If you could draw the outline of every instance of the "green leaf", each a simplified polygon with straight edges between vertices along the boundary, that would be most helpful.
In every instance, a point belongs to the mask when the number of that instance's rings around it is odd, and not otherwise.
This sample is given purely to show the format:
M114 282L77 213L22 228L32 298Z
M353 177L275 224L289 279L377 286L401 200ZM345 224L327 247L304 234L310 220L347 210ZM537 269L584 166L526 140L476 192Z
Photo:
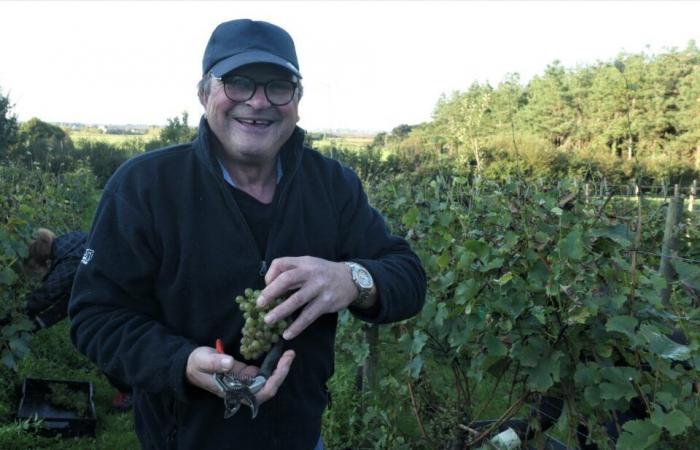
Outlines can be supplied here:
M460 282L455 290L455 300L457 304L462 305L472 299L477 293L479 288L473 279L468 279Z
M554 352L550 357L539 361L536 367L526 370L529 374L528 381L528 385L534 390L540 392L545 392L553 386L555 382L559 381L560 369L560 359L563 354L560 352Z
M406 369L412 378L417 379L419 376L422 369L423 363L422 357L420 355L416 355L406 366Z
M700 267L696 264L692 265L680 260L672 260L673 267L677 273L680 280L681 280L686 284L696 289L700 289Z
M534 367L538 364L542 350L541 342L536 342L535 338L530 340L532 341L522 345L515 345L513 349L513 356L525 367Z
M658 408L651 414L651 422L659 427L667 429L672 436L677 436L683 433L688 427L692 426L692 421L681 410L674 410L666 414Z
M623 62L617 59L614 62L614 66L620 73L624 73L625 69L625 66Z
M617 443L617 450L643 450L651 447L659 441L661 434L661 429L649 420L633 420L626 422L623 426L623 432Z
M559 249L563 257L574 261L578 261L582 259L584 255L584 247L581 230L575 227L559 244Z
M487 348L488 356L500 357L505 356L508 351L505 345L494 335L489 334L484 337L484 342Z
M593 237L605 237L626 247L627 246L631 245L632 235L628 227L622 224L616 224L618 225L610 226L605 228L599 229L595 229L590 232Z
M579 362L576 367L576 371L574 376L574 380L577 384L590 385L594 385L600 382L601 377L599 371L597 364L589 362L585 364Z
M437 262L438 266L442 269L447 268L450 264L450 256L449 251L445 250L437 259Z
M459 259L457 263L457 270L463 270L468 269L477 257L474 253L467 251L461 251Z
M498 279L497 278L496 283L500 286L502 286L506 284L513 278L513 274L509 271L502 276Z
M606 326L606 330L611 331L618 332L624 334L633 340L635 337L635 329L638 323L637 319L629 316L615 316L607 320Z
M29 353L29 349L26 342L22 339L18 338L13 338L9 340L9 346L12 351L17 355L21 357Z
M0 271L0 284L10 285L14 283L17 279L18 278L14 271L10 268L6 267L1 270Z
M464 242L465 249L475 254L479 258L483 260L485 258L489 255L490 249L489 245L481 241L469 240Z
M402 223L408 228L412 227L416 223L419 216L419 212L418 208L414 206L408 209L403 215L401 219Z
M420 353L427 342L428 338L426 334L419 330L415 330L413 334L413 338L411 350L411 354L416 355Z
M570 311L569 316L565 321L569 324L585 324L587 320L591 315L591 309L583 306L577 306Z
M532 307L531 312L532 316L536 318L536 319L540 324L544 325L546 322L545 310L543 306L536 306Z
M599 370L605 382L600 383L600 398L607 400L616 400L623 399L630 400L636 396L637 394L630 379L635 380L637 376L636 369L628 367L606 367Z
M502 267L504 262L503 258L497 257L487 262L483 268L480 270L483 272L495 269L498 269Z
M643 325L640 330L639 334L648 342L650 351L658 355L663 358L679 361L683 361L689 359L691 356L691 352L688 346L676 343L650 326Z
M557 216L561 216L563 214L563 210L561 208L557 207L554 207L550 209L550 212Z
M529 272L527 275L527 280L530 285L530 288L535 291L539 291L543 290L542 286L546 285L549 274L548 268L542 261L538 259L531 267Z
M448 316L448 311L446 306L444 303L440 303L437 307L437 311L435 315L434 322L437 327L441 327L444 325L444 321Z
M442 291L446 290L454 283L455 279L455 273L452 271L448 271L448 272L439 278L438 287L439 285L439 290Z

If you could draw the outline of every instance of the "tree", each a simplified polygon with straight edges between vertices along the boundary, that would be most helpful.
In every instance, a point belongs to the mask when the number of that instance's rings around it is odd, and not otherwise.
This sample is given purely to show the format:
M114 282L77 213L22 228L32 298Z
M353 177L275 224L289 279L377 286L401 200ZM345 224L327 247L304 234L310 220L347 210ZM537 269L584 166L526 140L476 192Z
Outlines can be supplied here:
M55 173L63 172L73 168L76 158L73 142L64 130L57 126L44 122L37 118L33 118L19 126L19 143L11 149L10 157L16 161L29 165L37 163L45 170L50 170Z
M391 136L395 138L400 141L407 137L411 131L412 130L412 126L405 124L401 124L391 130Z
M12 106L10 103L9 97L2 94L2 90L0 88L0 161L6 158L9 152L10 147L16 144L17 140L17 133L18 127L16 117L11 112Z
M560 65L559 60L547 67L543 76L535 77L527 86L528 103L523 113L529 128L536 134L544 137L556 147L572 147L572 139L575 135L583 117L581 105L582 99L580 95L582 91L575 83L575 76Z
M147 151L167 146L175 145L189 142L195 138L197 134L197 129L188 127L188 113L183 110L181 117L176 116L172 118L167 118L167 125L161 130L159 139L147 143L146 150Z

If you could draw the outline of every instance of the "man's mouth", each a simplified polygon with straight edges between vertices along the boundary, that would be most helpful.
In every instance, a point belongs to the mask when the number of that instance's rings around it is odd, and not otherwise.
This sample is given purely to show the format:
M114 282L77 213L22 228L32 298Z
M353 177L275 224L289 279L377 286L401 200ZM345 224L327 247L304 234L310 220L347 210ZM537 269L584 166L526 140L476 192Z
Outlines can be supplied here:
M260 127L266 127L272 124L273 122L269 120L256 119L252 119L236 118L235 120L240 123L246 125Z

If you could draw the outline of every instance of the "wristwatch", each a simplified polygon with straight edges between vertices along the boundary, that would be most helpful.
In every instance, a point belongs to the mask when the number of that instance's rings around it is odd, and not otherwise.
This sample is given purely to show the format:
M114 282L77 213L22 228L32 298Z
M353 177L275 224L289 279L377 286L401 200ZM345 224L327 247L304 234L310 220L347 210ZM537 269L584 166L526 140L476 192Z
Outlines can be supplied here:
M358 263L345 261L347 262L344 262L351 270L352 279L358 290L358 297L352 302L351 306L366 307L366 302L374 286L373 278L367 269Z

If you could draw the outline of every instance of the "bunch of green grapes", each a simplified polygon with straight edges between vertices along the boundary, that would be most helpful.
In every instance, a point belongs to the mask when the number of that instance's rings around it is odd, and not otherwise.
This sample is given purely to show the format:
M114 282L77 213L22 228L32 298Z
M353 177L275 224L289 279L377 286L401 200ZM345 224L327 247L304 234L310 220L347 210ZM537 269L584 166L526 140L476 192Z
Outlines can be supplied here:
M242 356L248 360L253 360L257 359L262 355L268 352L275 343L278 342L282 333L287 328L287 323L284 319L269 325L264 322L264 316L267 312L281 303L283 299L279 298L264 307L257 307L256 300L260 294L260 291L246 288L243 295L236 296L235 300L244 316L245 322L242 331L242 335L240 351Z

